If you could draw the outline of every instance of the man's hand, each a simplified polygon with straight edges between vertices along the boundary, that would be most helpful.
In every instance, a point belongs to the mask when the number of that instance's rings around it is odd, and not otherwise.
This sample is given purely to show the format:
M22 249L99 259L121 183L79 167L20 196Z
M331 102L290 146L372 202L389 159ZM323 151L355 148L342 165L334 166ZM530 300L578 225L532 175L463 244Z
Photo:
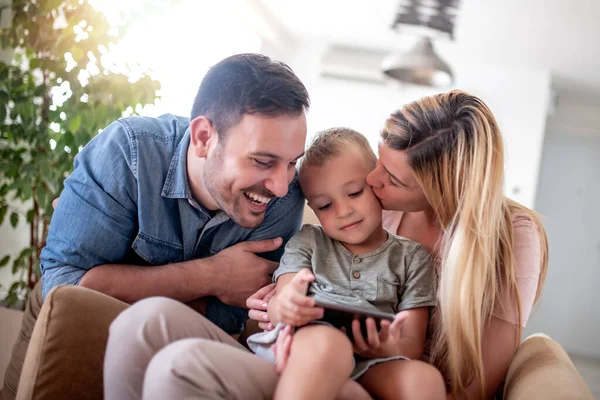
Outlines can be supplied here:
M258 322L259 329L267 330L271 330L275 328L270 322L267 310L268 304L271 298L275 295L276 291L275 289L276 283L272 283L260 289L246 300L246 307L250 309L249 314L249 318Z
M215 295L224 303L245 308L247 299L258 290L271 282L271 276L278 266L278 263L259 257L254 253L261 253L275 250L282 245L282 238L276 238L267 240L242 242L223 250L211 258L218 264L219 273L215 287Z
M381 330L377 332L376 324L373 318L367 318L366 322L367 328L367 339L363 338L359 320L352 321L352 331L354 339L354 352L359 355L365 358L383 358L397 355L400 341L403 323L408 316L408 312L404 311L397 314L392 324L386 320L381 321Z
M319 307L315 307L315 299L306 296L307 289L310 282L314 281L315 277L308 269L303 268L282 288L278 287L276 295L271 302L269 307L273 307L274 318L275 322L281 322L293 326L302 326L313 320L322 318L324 310Z

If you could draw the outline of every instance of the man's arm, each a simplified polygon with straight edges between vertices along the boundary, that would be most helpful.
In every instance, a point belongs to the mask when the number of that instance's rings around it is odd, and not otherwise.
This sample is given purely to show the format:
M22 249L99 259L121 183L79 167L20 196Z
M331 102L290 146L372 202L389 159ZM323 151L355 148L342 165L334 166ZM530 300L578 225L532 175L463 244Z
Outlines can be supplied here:
M205 296L215 296L221 299L224 303L243 307L247 298L258 288L269 284L277 264L259 257L253 253L272 251L281 245L281 239L252 242L243 242L226 249L211 257L201 259L150 267L116 264L101 265L86 271L78 285L104 293L129 303L152 296L163 296L186 302Z
M88 144L77 157L74 170L67 180L51 222L46 246L41 255L42 280L44 297L55 286L63 284L82 285L108 294L125 301L131 302L150 296L164 295L185 301L208 295L215 295L228 304L244 305L245 299L259 288L269 282L269 275L276 267L275 263L255 256L253 252L266 252L275 250L282 243L271 241L252 243L242 243L225 250L210 258L152 267L125 265L121 263L130 249L137 232L137 164L132 155L132 142L125 125L116 121Z

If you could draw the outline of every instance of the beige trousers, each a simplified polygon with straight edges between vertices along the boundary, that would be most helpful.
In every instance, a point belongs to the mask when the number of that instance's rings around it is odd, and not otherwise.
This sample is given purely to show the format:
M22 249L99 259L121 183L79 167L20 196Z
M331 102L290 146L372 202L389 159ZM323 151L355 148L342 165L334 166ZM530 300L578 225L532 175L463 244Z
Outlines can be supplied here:
M254 355L218 327L184 304L165 298L149 298L136 303L120 314L111 325L104 366L104 396L106 400L137 399L272 399L278 378L274 365Z

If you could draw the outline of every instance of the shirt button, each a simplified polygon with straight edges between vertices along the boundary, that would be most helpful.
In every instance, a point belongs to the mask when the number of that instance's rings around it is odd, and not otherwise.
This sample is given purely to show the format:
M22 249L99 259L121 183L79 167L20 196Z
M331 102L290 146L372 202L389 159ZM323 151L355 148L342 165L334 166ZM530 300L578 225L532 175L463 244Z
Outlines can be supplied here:
M354 262L356 263L360 263L362 261L360 257L359 258L358 256L354 258Z
M354 271L356 272L353 272L352 276L356 279L359 279L361 275L360 274L358 271Z

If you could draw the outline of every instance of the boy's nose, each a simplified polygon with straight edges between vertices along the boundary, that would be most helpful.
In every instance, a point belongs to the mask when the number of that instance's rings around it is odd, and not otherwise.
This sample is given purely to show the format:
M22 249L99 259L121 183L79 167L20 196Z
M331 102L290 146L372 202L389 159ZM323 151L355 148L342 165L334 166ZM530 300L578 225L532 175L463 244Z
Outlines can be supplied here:
M338 205L336 209L338 217L343 218L348 216L352 214L353 213L353 209L350 205L343 203Z

